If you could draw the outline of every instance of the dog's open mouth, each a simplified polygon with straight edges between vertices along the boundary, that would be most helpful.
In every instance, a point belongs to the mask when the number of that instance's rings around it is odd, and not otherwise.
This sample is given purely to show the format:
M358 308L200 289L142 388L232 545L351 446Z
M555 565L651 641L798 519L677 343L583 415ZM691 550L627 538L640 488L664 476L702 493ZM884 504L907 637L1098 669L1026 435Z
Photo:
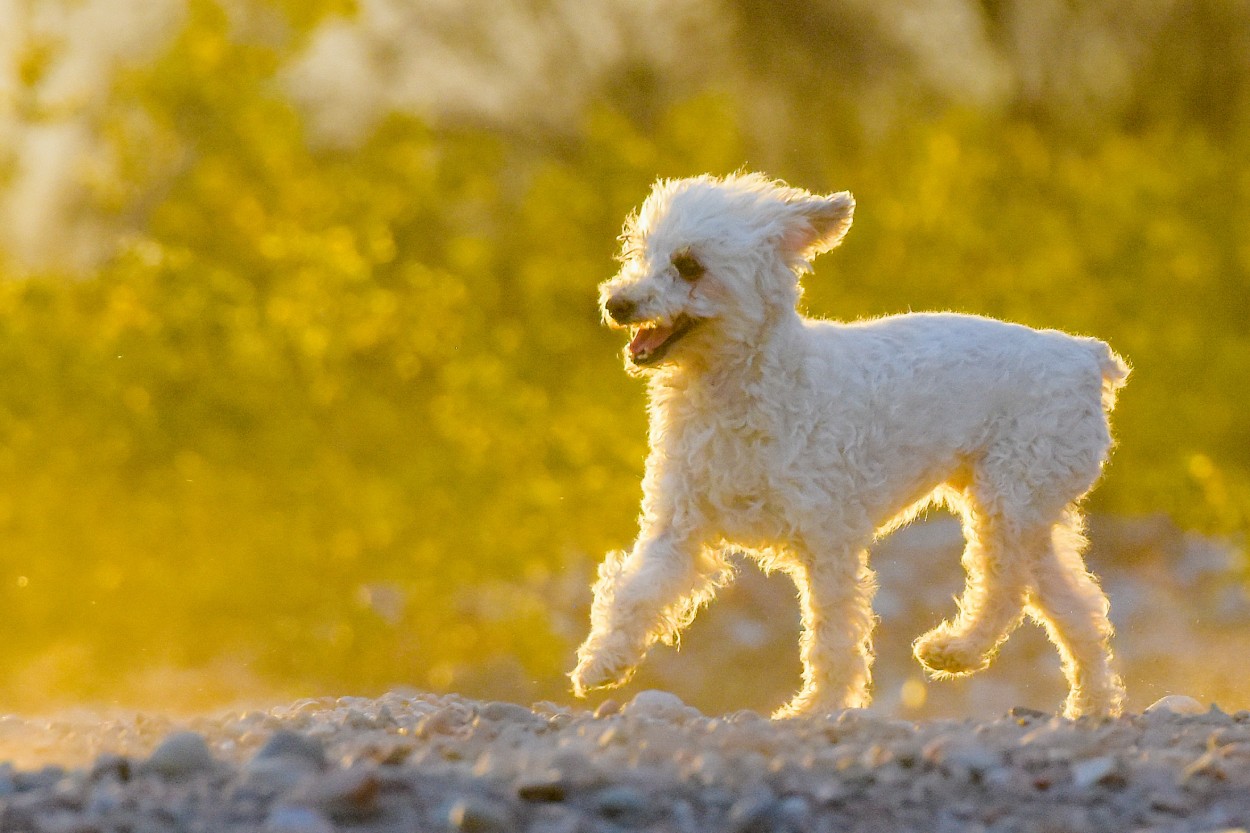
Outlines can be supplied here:
M673 345L681 339L696 324L696 320L683 315L678 317L671 324L643 324L636 329L628 348L629 358L634 365L640 366L653 365L661 362Z

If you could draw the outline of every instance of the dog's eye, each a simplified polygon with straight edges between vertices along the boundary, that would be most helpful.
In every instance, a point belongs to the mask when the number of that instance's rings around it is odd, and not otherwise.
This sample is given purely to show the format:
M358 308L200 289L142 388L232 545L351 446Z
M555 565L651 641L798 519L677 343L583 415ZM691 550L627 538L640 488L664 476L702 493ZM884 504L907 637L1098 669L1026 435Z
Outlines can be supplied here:
M671 259L672 264L682 279L692 282L699 279L704 273L706 268L687 249L674 254Z

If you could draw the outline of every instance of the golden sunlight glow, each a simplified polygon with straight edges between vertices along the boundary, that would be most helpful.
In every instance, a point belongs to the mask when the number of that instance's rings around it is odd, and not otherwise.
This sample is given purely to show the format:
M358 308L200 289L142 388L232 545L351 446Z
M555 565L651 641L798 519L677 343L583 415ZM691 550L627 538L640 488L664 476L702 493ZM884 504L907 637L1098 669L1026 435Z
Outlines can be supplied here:
M900 701L904 709L911 711L916 711L922 708L925 704L928 696L927 685L924 680L916 677L909 677L902 685L900 689Z
M400 685L519 700L568 699L568 664L584 628L594 564L632 539L646 436L642 389L621 367L625 335L602 326L595 285L611 275L622 222L656 177L757 168L816 191L853 190L859 207L846 243L803 278L808 313L846 319L928 307L973 312L1104 337L1137 367L1115 415L1118 445L1090 517L1162 516L1236 546L1250 529L1250 439L1242 400L1250 370L1250 263L1245 234L1250 196L1250 48L1223 38L1225 5L1211 4L1205 24L1141 3L1131 24L1090 12L1096 0L1058 4L1043 16L1002 12L1019 4L950 0L960 15L921 12L902 0L840 5L835 27L786 0L765 27L739 25L758 3L586 0L575 20L556 20L563 5L510 0L278 0L264 5L214 0L0 2L0 380L0 704L17 712L79 702L204 706L270 696L369 693ZM796 679L758 680L731 704L717 672L680 676L692 704L763 709ZM1122 533L1124 560L1152 560L1180 598L1167 543L1189 547L1189 537ZM911 665L877 683L917 714L943 705ZM1250 695L1250 682L1193 662L1194 684L1230 702ZM1221 614L1240 627L1236 576L1222 572ZM927 25L893 30L890 50L862 39L919 14ZM783 628L794 614L792 593L759 617ZM726 629L744 651L753 619Z

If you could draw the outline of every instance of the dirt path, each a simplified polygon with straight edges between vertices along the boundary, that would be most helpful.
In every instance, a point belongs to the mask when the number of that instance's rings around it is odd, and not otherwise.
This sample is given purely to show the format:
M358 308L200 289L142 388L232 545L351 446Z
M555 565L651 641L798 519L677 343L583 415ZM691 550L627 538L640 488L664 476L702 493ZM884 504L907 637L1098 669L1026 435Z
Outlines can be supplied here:
M0 831L167 831L321 833L334 830L564 833L633 830L748 833L814 831L1035 832L1222 831L1250 825L1250 712L1178 714L1164 708L1123 719L1067 721L1027 709L979 720L908 723L856 710L825 719L771 722L750 711L707 718L669 694L649 690L619 708L609 701L595 715L547 704L528 707L449 696L392 693L377 699L308 700L263 712L237 712L179 722L143 714L104 717L83 713L45 721L0 718L0 752L17 764L0 765Z

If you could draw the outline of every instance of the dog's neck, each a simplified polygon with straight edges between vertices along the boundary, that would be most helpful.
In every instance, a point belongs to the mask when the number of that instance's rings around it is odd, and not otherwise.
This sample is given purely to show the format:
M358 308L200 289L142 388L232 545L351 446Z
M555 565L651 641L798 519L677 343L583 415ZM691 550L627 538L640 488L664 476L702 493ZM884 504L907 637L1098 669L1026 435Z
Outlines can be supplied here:
M654 407L664 408L680 399L716 400L722 399L729 403L746 403L764 394L766 378L778 379L785 375L794 362L785 360L798 349L802 331L802 319L795 310L771 311L753 332L729 335L715 350L694 352L681 356L678 362L658 369L649 379L649 390ZM719 332L709 337L719 339L725 333Z

